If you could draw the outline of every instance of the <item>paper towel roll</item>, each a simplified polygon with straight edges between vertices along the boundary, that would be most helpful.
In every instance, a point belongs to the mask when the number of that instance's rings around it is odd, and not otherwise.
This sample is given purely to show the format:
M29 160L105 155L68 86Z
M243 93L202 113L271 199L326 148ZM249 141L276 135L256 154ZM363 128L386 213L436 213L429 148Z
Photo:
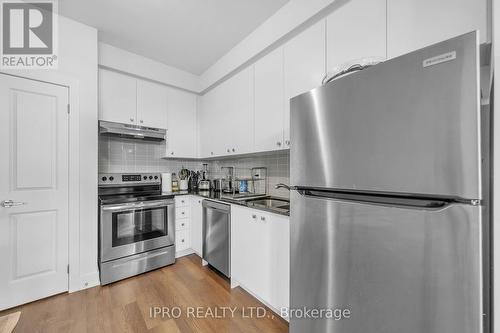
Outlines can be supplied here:
M162 192L172 192L172 174L170 173L163 173L161 174L162 182Z

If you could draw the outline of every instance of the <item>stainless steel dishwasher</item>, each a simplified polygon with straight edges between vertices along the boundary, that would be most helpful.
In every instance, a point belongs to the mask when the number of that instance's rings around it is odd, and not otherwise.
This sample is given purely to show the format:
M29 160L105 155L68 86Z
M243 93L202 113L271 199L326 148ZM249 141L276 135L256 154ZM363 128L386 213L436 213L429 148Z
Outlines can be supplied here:
M227 277L230 277L230 214L231 212L230 205L223 204L205 199L202 204L203 208L203 259L216 269Z

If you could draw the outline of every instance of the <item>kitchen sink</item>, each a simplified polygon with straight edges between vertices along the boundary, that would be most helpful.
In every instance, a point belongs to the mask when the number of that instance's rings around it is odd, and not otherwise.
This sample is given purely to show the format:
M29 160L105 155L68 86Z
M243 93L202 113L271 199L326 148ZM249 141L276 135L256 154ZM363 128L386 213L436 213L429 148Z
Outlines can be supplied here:
M286 205L289 205L289 201L285 199L271 198L258 198L260 199L255 199L247 200L248 204L254 205L263 206L270 208L278 207Z
M264 198L259 198L246 200L247 207L255 207L264 208L268 210L273 211L284 213L288 213L290 207L289 200L280 198L272 197L268 197Z

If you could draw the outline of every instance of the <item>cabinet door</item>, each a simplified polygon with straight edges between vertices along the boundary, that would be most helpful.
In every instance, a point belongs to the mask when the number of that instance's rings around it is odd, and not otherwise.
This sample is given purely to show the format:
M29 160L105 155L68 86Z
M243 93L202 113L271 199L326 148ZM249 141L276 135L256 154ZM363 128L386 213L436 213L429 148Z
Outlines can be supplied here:
M284 89L283 48L281 47L261 59L254 66L255 75L255 146L254 151L268 151L272 150L283 149L284 145L283 141L284 103Z
M326 61L325 56L325 20L322 20L309 28L284 45L284 66L285 102L284 125L284 139L286 148L289 148L290 132L289 128L290 116L290 98L320 86L325 74Z
M487 21L487 0L482 0L387 0L388 18L387 22L388 36L388 57L392 58L447 39L475 30L480 30L480 38L483 43L488 40Z
M200 136L200 157L207 158L219 156L223 155L224 140L228 140L224 135L224 129L230 127L229 120L223 118L224 116L222 106L223 96L219 85L201 97L201 107L198 114L199 123L198 124Z
M172 157L193 158L197 157L196 146L197 135L196 126L196 110L197 106L196 95L172 88L167 88L168 119L167 124L167 148L166 157Z
M254 92L253 87L254 83L253 70L253 66L249 66L220 85L219 103L222 114L219 120L222 125L221 133L223 146L221 147L224 155L240 154L253 152L254 134Z
M249 209L239 207L232 205L231 212L231 278L236 280L242 285L258 296L262 294L262 287L260 282L263 278L261 268L263 264L261 260L263 251L261 238L266 236L258 233L258 219L257 213Z
M107 121L132 124L136 124L136 79L131 77L110 71L99 69L99 119Z
M167 90L165 86L141 80L137 80L137 121L138 125L159 128L167 128Z
M270 242L269 247L269 253L272 254L270 262L269 261L270 290L268 302L273 307L278 310L289 307L290 279L290 220L288 216L270 215L270 221L267 228Z
M198 255L202 256L202 199L196 196L192 196L191 199L191 247Z
M364 58L380 58L385 60L386 56L386 0L353 0L340 7L327 17L327 71L332 71L337 67L346 63Z

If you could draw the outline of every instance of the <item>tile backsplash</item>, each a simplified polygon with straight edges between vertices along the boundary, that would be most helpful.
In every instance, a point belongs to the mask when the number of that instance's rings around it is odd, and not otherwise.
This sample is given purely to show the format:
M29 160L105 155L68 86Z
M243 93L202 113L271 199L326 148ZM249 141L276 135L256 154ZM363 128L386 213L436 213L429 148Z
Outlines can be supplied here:
M99 141L99 173L166 172L178 173L182 167L192 170L202 170L204 162L208 164L209 174L210 179L225 177L226 171L221 167L230 166L235 167L235 177L248 177L252 167L267 167L268 190L271 195L283 197L289 197L289 192L285 189L274 189L275 185L279 183L289 184L289 151L283 151L249 157L206 161L192 160L162 159L166 151L165 143L159 143L100 136Z

